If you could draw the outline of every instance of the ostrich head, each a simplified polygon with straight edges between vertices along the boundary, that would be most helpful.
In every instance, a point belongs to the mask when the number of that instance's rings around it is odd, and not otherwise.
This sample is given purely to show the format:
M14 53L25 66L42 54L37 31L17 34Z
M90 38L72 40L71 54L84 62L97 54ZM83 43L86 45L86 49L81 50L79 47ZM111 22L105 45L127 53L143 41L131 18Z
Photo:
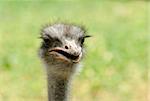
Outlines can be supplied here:
M41 33L41 38L43 39L42 44L40 50L40 56L45 64L49 72L57 74L61 76L63 76L66 74L70 74L76 67L75 65L81 60L83 55L84 39L90 36L85 35L85 30L75 25L65 24L54 24L44 28Z

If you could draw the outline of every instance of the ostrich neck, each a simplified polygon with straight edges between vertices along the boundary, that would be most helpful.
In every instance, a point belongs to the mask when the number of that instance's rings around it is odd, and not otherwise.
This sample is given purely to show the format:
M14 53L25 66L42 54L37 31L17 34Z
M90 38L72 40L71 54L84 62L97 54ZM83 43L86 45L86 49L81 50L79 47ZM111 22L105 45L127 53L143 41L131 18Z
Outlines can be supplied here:
M63 79L65 78L58 77L51 74L49 74L48 77L48 100L51 101L67 101L68 93L68 87L70 79L70 77Z

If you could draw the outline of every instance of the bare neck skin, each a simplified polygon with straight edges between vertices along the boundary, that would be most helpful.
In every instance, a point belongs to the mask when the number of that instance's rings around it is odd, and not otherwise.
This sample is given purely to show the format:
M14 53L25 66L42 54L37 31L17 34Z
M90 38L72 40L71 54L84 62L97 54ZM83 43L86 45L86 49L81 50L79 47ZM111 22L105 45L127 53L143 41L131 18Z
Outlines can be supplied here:
M72 77L74 73L72 72L73 68L71 69L64 73L65 72L60 72L59 74L55 72L52 70L48 70L47 75L47 76L48 82L47 80L48 86L48 101L68 101L70 84L72 79ZM60 67L63 68L71 68L69 67ZM58 68L60 69L59 66Z
M65 79L63 78L50 75L48 75L48 97L49 101L67 101L68 95L68 87L70 79L69 77Z

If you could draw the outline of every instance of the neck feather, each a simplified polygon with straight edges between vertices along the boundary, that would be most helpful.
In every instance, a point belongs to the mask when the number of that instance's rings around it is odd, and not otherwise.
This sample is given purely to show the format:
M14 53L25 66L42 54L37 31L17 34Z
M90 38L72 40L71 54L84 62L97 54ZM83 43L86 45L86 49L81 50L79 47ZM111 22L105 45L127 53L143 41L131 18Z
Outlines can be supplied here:
M68 87L70 79L70 77L68 78L64 78L52 75L48 75L48 97L49 101L67 101L68 95Z

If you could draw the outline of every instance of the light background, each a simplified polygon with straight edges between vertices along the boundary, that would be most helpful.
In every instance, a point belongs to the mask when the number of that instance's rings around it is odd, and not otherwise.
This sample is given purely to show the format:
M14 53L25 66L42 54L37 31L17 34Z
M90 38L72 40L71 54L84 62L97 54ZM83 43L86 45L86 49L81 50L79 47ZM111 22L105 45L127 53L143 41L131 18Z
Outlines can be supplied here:
M147 97L147 86L148 88L147 79L147 69L148 63L147 56L148 34L147 36L148 20L148 2L140 0L116 0L112 1L104 0L91 1L81 0L75 1L71 0L45 1L18 1L0 1L0 101L46 101L47 97L46 79L43 67L37 55L37 51L40 45L41 40L38 37L42 26L51 22L60 21L71 22L85 25L87 29L88 34L94 36L85 42L87 49L86 57L83 62L83 69L79 75L76 78L73 83L71 98L72 101L146 101Z

